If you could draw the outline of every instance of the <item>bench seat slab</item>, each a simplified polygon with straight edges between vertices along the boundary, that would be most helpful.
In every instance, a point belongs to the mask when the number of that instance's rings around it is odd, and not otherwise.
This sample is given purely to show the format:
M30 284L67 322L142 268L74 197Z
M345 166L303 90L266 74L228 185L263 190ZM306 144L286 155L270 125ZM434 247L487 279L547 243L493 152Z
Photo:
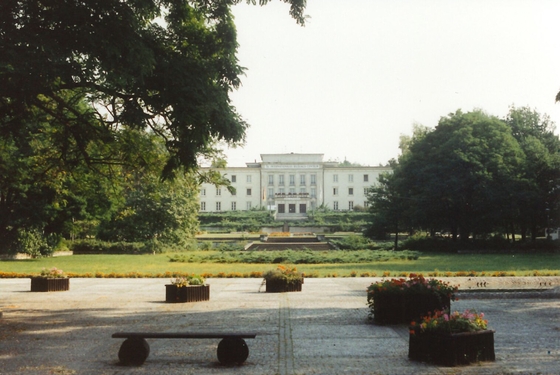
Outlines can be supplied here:
M257 334L253 332L230 333L208 332L193 333L191 332L117 332L112 335L112 338L143 338L166 339L197 339L226 338L255 338Z

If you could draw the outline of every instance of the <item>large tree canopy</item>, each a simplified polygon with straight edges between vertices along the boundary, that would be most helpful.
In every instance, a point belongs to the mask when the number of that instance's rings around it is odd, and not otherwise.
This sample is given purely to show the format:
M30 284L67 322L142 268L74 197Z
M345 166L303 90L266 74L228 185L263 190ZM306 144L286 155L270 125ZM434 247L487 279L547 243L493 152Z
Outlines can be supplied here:
M380 179L379 186L371 190L370 201L375 218L373 231L385 225L413 230L450 231L455 239L459 236L464 240L470 237L495 233L525 233L529 230L534 239L538 229L548 226L547 213L558 213L558 194L557 187L560 180L560 141L554 134L554 126L547 118L527 108L512 108L507 118L502 120L479 111L465 113L458 111L442 118L433 130L416 126L413 137L401 139L402 154L397 162L393 163L393 173Z
M1 0L0 5L0 247L9 245L21 233L45 235L50 233L67 237L92 236L101 228L106 238L129 240L149 239L170 240L193 235L196 225L196 185L201 179L221 183L225 180L216 172L194 174L200 157L216 155L215 145L219 142L235 144L243 141L247 125L230 102L230 93L239 86L244 69L238 65L236 31L230 7L243 0ZM305 0L282 0L291 4L290 14L303 26ZM175 181L157 181L160 176L169 177L177 174ZM264 6L269 0L260 0L259 4Z
M94 159L87 148L91 141L113 142L117 131L123 127L148 130L162 137L169 152L169 158L165 170L168 174L181 165L190 168L197 167L197 156L210 152L210 146L216 142L237 143L243 141L247 126L230 102L230 91L238 87L243 69L238 65L236 33L230 7L242 0L132 0L128 1L116 0L2 0L0 4L0 136L4 137L25 130L33 132L26 126L39 117L57 125L55 133L65 158L73 152L90 163L111 161L111 154L98 155ZM305 0L283 0L291 4L290 14L303 25ZM84 100L90 105L86 111L82 108Z

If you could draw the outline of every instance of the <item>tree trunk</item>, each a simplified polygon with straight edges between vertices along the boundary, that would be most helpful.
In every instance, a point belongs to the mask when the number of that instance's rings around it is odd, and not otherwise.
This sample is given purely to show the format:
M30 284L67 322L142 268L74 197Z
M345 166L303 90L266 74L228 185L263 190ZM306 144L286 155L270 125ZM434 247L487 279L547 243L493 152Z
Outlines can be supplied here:
M536 241L537 233L537 229L536 225L532 225L531 228L531 241Z
M395 223L395 237L394 246L394 250L397 251L398 247L398 241L399 231L399 227L398 223L399 222Z

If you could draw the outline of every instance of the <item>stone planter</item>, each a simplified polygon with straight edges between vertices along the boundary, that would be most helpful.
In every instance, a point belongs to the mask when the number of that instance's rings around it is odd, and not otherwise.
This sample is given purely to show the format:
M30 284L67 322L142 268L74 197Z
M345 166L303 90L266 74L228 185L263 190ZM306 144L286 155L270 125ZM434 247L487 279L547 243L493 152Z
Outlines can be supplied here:
M69 291L69 278L54 278L32 277L31 280L31 292L42 292L65 291Z
M210 285L191 285L179 287L176 285L170 284L166 285L166 302L171 303L193 302L206 301L210 300Z
M481 361L495 361L494 342L494 330L484 330L484 331L449 334L433 333L410 334L408 359L446 366L466 365Z
M298 292L302 291L303 278L302 280L298 280L290 282L289 283L283 280L267 280L265 284L266 284L266 292L270 293L287 292Z
M450 297L441 298L434 294L406 294L400 295L392 294L388 295L378 294L374 297L373 312L373 319L376 324L409 324L414 320L426 315L435 310L450 309Z

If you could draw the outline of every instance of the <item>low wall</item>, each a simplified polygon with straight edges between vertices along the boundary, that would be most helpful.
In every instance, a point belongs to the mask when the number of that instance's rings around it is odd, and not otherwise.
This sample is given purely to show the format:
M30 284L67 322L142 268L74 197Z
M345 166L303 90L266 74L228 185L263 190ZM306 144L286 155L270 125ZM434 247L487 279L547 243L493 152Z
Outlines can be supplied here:
M290 233L319 233L330 232L330 229L328 227L310 226L305 227L293 226L288 226ZM262 227L260 232L264 233L283 232L283 226L274 227Z
M11 260L13 260L32 259L32 258L29 254L21 253L18 253L14 254L0 254L0 259ZM64 256L68 256L73 255L73 251L57 251L52 254L53 257Z

